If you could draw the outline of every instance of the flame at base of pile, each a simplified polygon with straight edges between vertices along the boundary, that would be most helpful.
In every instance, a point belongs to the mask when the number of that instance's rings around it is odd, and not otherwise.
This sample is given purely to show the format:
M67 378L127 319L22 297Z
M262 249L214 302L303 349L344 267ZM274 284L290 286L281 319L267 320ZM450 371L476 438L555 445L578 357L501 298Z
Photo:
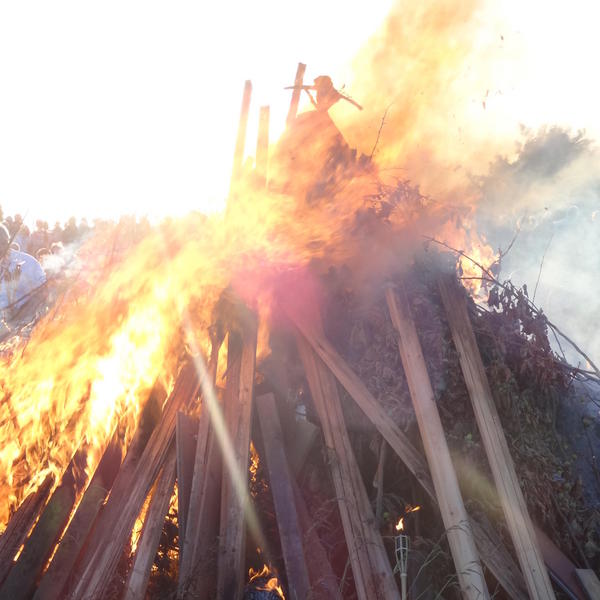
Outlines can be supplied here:
M249 579L244 596L245 600L284 600L286 599L276 573L265 563L260 571L250 568L248 573Z

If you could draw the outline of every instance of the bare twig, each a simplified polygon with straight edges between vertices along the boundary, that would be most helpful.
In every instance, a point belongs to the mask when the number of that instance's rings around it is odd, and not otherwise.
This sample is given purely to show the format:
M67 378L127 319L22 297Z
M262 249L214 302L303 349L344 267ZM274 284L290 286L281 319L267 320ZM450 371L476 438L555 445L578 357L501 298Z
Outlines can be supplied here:
M391 104L386 107L386 108L383 115L377 135L375 142L370 155L370 159L371 157L372 159L377 146L380 139L381 133L384 126L386 117L389 110L391 106Z
M544 251L541 259L540 266L536 283L533 295L532 302L536 302L535 301L536 294L541 277L543 267L546 254L550 246L553 239L554 233L552 233Z
M535 315L539 317L543 318L548 327L556 334L569 343L575 351L581 355L586 361L600 381L600 369L586 353L570 338L565 334L553 323L546 316L530 299L524 296L524 300ZM490 270L471 257L461 250L452 247L446 243L429 236L421 236L428 240L444 247L468 260L479 268L486 277L476 278L484 281L488 281L500 287L509 293L514 295L514 290L506 284L499 281Z

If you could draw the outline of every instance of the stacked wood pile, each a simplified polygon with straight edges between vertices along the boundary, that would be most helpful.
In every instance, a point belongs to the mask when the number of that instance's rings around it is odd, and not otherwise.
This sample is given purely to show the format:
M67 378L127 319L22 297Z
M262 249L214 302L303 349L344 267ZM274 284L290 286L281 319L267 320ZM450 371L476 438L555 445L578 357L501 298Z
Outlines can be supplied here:
M409 597L515 598L594 597L595 575L578 557L564 555L532 520L531 500L523 491L523 476L513 458L474 325L473 304L453 273L433 268L435 292L450 339L435 338L437 346L451 345L459 363L450 376L464 387L487 467L477 472L461 469L445 408L432 370L427 338L410 274L394 272L371 296L391 333L386 352L394 355L390 378L401 381L395 397L381 398L352 358L343 337L333 334L342 316L332 316L332 306L342 307L335 288L324 286L328 298L305 292L300 303L284 283L278 291L278 312L285 316L284 326L271 332L273 355L257 366L257 316L237 299L227 298L227 317L216 326L211 357L190 356L183 362L158 422L151 429L143 422L124 456L116 439L109 444L89 484L79 476L86 449L79 450L56 487L50 479L21 504L0 540L0 600L35 600L168 597L201 599L274 598L304 599L355 598L362 600L402 598L394 551L394 522L412 509L400 496L422 506L423 521L408 532L415 543ZM258 152L257 185L265 185L269 110L262 109ZM436 589L440 574L431 574L432 556L418 554L429 534L442 533L436 547L447 581ZM239 176L251 85L245 91L234 174ZM263 488L257 493L250 468L251 441L258 449ZM493 511L482 510L481 496L472 486L474 478L497 498ZM157 592L158 560L166 560L170 589ZM401 411L415 415L411 425L395 419L388 403L404 404ZM272 573L250 579L247 568L271 562ZM131 533L140 514L144 523L135 550L130 547ZM225 371L225 389L216 388L217 370ZM226 338L226 364L219 365L219 351ZM162 547L172 525L171 554ZM376 440L375 453L364 449L366 439ZM298 100L295 94L288 119L293 122ZM282 593L266 584L277 576ZM305 66L300 65L295 82L300 86ZM177 518L173 520L175 489ZM318 510L327 504L329 516Z

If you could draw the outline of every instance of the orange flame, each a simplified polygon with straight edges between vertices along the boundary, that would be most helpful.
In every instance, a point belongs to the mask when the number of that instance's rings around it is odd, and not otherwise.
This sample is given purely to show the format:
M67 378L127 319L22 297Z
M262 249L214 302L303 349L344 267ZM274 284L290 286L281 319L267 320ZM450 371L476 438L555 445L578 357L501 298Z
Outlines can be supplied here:
M262 579L266 580L264 584L258 585L256 589L263 591L275 592L282 600L285 600L284 593L279 583L277 575L264 563L262 570L258 571L250 568L248 573L249 577L249 582L252 583L258 579Z
M404 517L401 517L395 527L396 530L399 531L403 531L404 529Z

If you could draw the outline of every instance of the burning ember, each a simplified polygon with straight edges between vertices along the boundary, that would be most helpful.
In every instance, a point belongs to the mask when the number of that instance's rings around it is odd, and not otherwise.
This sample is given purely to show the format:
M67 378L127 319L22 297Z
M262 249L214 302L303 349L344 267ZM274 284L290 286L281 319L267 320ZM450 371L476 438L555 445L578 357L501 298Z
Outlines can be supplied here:
M398 531L403 531L404 529L404 517L401 517L396 525L395 529Z
M262 570L258 571L250 568L248 573L249 579L247 586L246 598L249 600L257 600L261 598L264 600L276 600L278 599L285 600L284 594L279 582L276 574L264 563ZM258 595L257 592L265 592L265 594Z

